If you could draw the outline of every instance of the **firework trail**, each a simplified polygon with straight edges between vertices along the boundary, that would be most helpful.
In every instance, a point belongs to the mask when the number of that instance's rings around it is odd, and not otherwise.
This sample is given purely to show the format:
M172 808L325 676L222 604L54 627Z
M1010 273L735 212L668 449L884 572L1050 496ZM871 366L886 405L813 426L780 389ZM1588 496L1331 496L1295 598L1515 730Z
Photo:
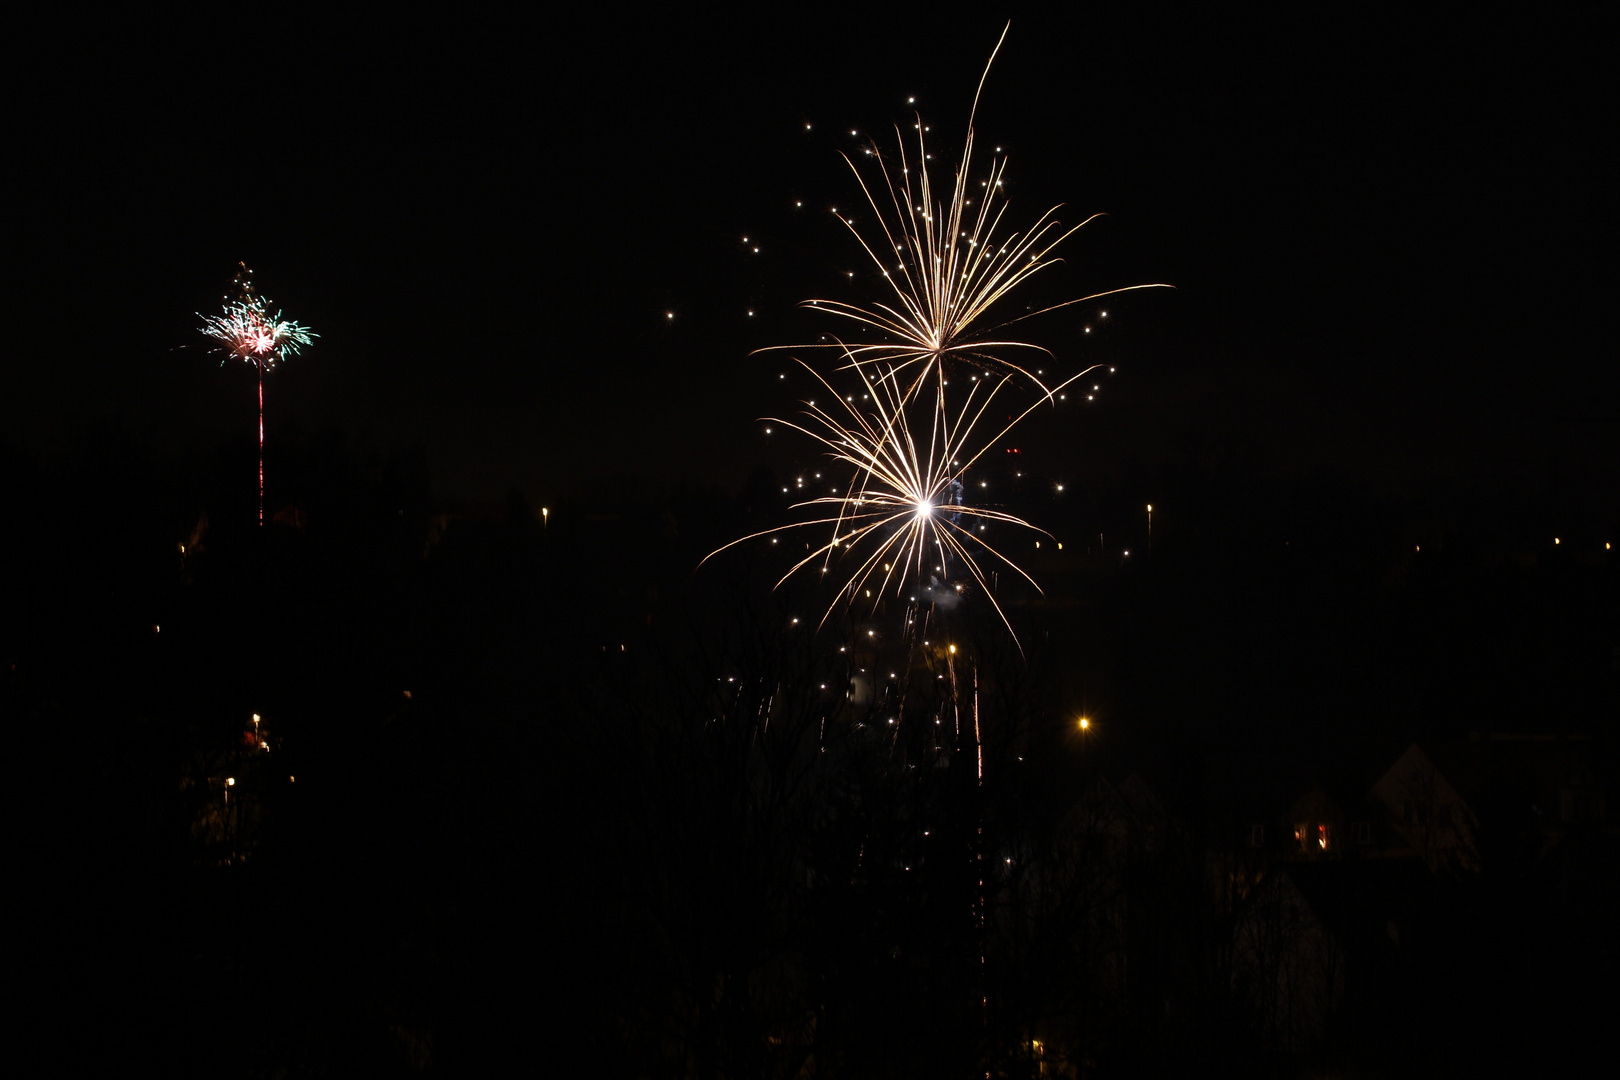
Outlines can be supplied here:
M242 360L254 366L258 379L259 430L259 522L262 528L264 518L264 433L263 378L266 371L293 355L318 336L301 324L283 319L279 310L272 315L270 301L257 293L252 280L253 271L240 262L230 292L222 300L222 315L198 317L203 320L200 332L217 342L216 350L231 358Z

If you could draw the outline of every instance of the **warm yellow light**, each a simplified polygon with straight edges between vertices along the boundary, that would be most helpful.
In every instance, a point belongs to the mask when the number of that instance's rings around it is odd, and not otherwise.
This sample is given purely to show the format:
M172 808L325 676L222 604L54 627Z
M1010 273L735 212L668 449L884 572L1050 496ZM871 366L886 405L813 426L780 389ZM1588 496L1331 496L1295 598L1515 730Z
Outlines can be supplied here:
M234 777L230 777L225 780L227 786L233 786L236 782Z
M956 646L953 644L949 646L949 651L951 654L955 654L957 650L956 651Z
M1081 730L1089 730L1090 723L1088 718L1084 717L1080 718L1078 723Z
M254 713L256 714L252 714L252 720L255 724L259 723L261 719L260 714Z
M1147 512L1151 513L1153 509L1152 504L1147 504Z

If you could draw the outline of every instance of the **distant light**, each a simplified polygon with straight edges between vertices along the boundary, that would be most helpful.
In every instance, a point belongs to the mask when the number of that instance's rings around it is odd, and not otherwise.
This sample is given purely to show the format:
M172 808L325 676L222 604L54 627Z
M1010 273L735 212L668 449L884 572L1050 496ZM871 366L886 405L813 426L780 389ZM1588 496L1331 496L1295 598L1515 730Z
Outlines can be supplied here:
M1560 538L1555 537L1554 541L1555 545L1559 545L1561 542Z
M666 312L666 320L672 320L674 316L674 312Z
M228 777L225 782L227 786L234 786L236 782L235 777Z
M949 652L954 655L957 650L955 645L951 644L949 647Z
M1080 718L1078 723L1081 730L1088 730L1090 725L1089 719L1084 717Z

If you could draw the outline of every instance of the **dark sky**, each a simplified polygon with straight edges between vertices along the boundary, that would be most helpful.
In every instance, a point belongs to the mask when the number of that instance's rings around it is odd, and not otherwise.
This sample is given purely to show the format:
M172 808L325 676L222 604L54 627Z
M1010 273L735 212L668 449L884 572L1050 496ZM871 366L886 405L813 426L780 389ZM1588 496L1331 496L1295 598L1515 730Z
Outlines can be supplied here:
M574 492L616 477L736 484L766 453L755 418L795 408L779 357L749 357L754 347L809 340L830 326L792 306L809 295L864 296L859 253L825 208L859 197L837 153L906 120L912 95L940 151L954 153L982 65L1009 14L1014 22L979 109L980 144L1008 146L1013 221L1026 222L1053 203L1066 223L1098 210L1109 214L1074 237L1036 294L1056 298L1154 280L1178 287L1114 304L1107 334L1081 342L1085 309L1040 322L1030 332L1067 366L1102 359L1119 368L1098 404L1035 418L1028 437L1064 469L1107 471L1125 461L1238 454L1264 470L1329 464L1395 489L1507 467L1615 460L1619 414L1601 254L1614 251L1612 141L1604 28L1575 14L1482 18L1289 7L1258 15L1070 5L1061 16L1032 8L734 16L681 12L493 20L463 16L227 21L38 26L22 35L9 119L15 189L0 432L52 458L108 415L184 447L254 428L252 377L206 356L195 328L246 259L269 296L322 338L268 383L271 431L335 426L384 448L425 447L440 492L488 499L516 484L533 493Z

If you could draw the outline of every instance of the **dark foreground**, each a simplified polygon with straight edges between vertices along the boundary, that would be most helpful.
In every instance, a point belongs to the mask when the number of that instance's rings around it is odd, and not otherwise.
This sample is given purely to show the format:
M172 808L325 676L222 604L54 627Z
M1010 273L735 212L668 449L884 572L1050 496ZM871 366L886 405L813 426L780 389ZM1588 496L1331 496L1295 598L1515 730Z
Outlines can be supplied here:
M1070 542L1034 566L1047 598L1001 586L1026 657L974 600L935 618L926 647L903 636L903 604L812 632L815 594L770 593L770 560L745 554L692 573L704 552L780 514L766 477L739 495L651 492L602 505L458 507L433 500L420 465L308 442L279 464L299 494L262 533L213 466L183 466L111 434L80 470L47 471L8 448L0 683L13 800L11 965L49 1070L258 1077L552 1073L564 1062L598 1076L857 1076L1422 1075L1567 1072L1602 1032L1617 941L1613 718L1620 714L1613 488L1588 477L1550 486L1445 489L1411 500L1380 499L1332 477L1271 484L1186 469L1091 493L1048 521ZM1144 490L1162 504L1150 555L1134 512Z

